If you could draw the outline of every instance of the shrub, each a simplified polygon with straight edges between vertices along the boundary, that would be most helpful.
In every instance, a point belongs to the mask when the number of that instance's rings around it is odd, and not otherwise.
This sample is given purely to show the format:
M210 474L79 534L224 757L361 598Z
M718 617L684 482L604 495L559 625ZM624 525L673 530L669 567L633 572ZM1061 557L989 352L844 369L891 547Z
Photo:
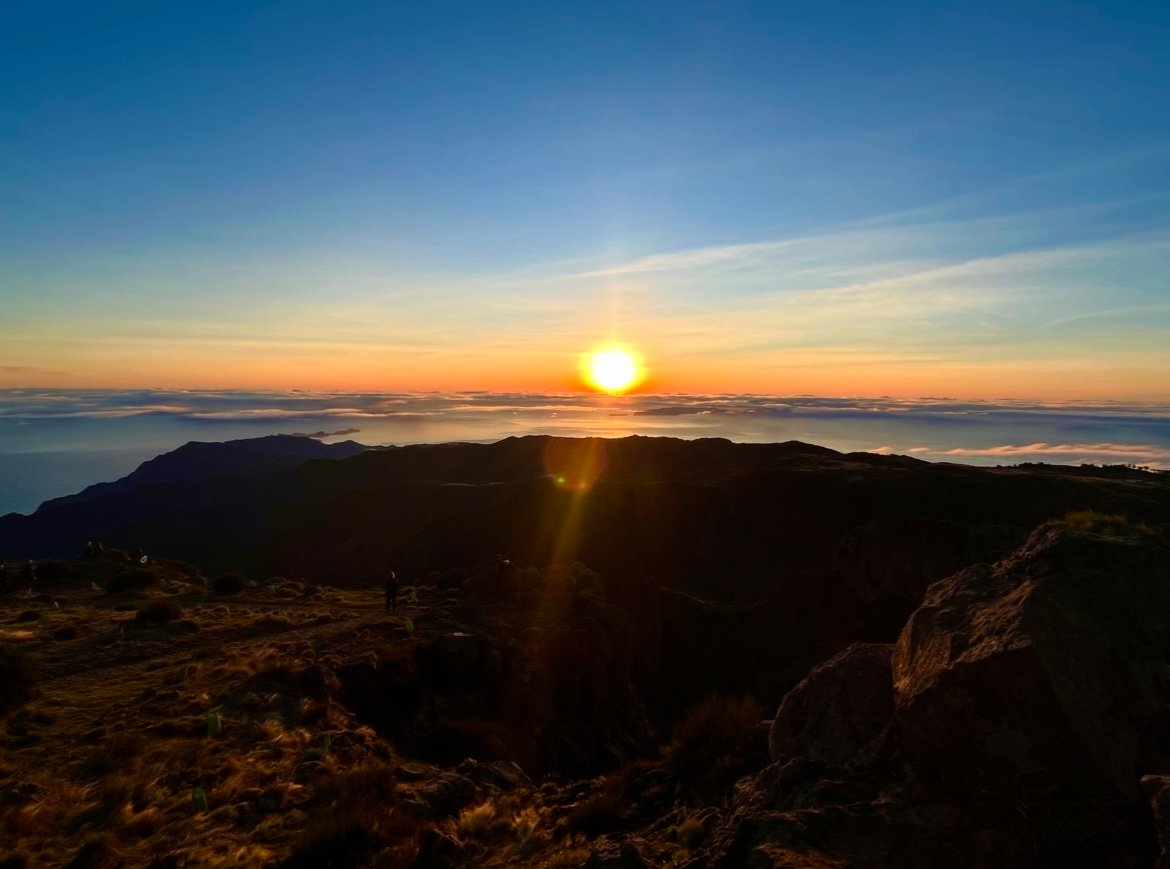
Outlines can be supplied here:
M1154 535L1154 530L1145 524L1134 522L1124 515L1103 513L1095 510L1084 509L1067 512L1057 523L1073 530L1131 539L1137 539Z
M29 654L14 646L7 644L0 644L0 716L32 699L37 679L37 663Z
M487 839L496 830L498 809L493 802L488 801L475 806L466 808L460 813L457 825L457 831L461 839Z
M158 584L158 576L154 571L143 568L136 568L118 574L110 578L106 584L106 592L110 594L121 594L136 591L140 591Z
M104 869L123 865L109 834L92 836L81 846L65 869Z
M402 808L395 793L396 783L391 768L384 764L374 763L322 779L311 801L318 811L298 839L291 854L280 866L284 869L317 869L321 867L351 867L367 865L370 856L379 851L379 865L409 866L417 855L419 839L426 825Z
M139 608L135 616L135 622L142 624L166 624L183 617L183 611L180 606L169 600L153 600Z
M18 614L16 621L25 622L38 620L42 618L42 613L34 610L27 610Z
M53 633L53 637L57 640L68 640L77 639L79 632L76 626L68 625L57 628Z
M93 747L77 768L77 773L83 780L102 779L116 772L127 770L142 752L145 746L145 739L141 734L133 732L121 732L110 736L98 745Z
M211 587L214 594L237 594L243 591L245 585L245 581L241 575L234 573L228 573L219 576L212 580Z
M620 830L628 825L628 803L625 792L625 780L619 773L606 777L601 788L572 809L564 820L561 833L581 833L591 839L603 834Z
M735 780L766 762L766 746L760 727L764 711L754 699L712 695L688 711L676 725L672 740L666 751L667 766L683 790L703 802L716 801Z
M70 573L69 567L66 563L59 561L47 561L38 565L36 569L36 575L38 580L44 582L52 582L64 580L69 577Z

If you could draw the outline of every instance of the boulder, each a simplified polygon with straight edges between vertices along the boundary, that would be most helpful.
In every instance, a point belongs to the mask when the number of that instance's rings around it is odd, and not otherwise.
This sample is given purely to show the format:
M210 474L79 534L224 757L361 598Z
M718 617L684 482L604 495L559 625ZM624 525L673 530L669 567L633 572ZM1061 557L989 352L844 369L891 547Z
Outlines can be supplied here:
M850 764L864 755L872 756L879 740L890 725L894 710L890 663L892 645L855 643L825 663L816 667L783 698L769 732L769 752L773 761L796 757L843 766Z
M1143 742L1158 726L1170 682L1166 659L1170 625L1170 551L1152 542L1076 532L1054 526L1041 526L1022 549L993 567L975 566L933 585L900 634L892 659L897 729L903 750L915 773L947 798L989 817L999 813L1033 840L1041 861L1087 860L1098 866L1148 865L1157 850L1139 782L1144 762Z
M1141 787L1149 801L1153 814L1155 828L1160 848L1160 853L1154 865L1154 869L1170 869L1170 776L1160 775L1152 775L1141 778Z

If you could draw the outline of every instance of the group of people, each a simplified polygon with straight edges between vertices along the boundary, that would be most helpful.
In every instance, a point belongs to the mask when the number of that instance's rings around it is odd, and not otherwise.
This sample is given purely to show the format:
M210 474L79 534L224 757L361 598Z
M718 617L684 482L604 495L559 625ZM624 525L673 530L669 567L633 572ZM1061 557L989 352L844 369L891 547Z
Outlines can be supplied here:
M136 547L131 551L127 552L122 550L113 549L107 550L102 542L86 541L82 553L84 558L105 557L116 561L127 560L143 564L147 563L149 559L141 547Z
M385 596L385 612L396 612L400 586L398 577L394 570L390 570L383 584L383 588ZM500 584L505 574L514 569L511 560L501 555L497 555L496 562L497 568L494 579L497 586Z

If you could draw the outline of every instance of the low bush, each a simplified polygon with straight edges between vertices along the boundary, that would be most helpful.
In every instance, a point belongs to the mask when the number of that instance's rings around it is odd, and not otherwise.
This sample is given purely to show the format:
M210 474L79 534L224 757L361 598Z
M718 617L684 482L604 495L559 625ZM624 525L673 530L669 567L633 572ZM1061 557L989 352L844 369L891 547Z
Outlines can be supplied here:
M35 610L26 610L18 614L16 621L25 622L38 620L42 618L42 613Z
M153 570L142 568L127 570L112 577L106 582L106 592L110 594L122 594L137 591L141 591L158 584L159 580L157 575Z
M227 573L214 578L211 583L211 589L214 594L237 594L243 591L245 587L245 583L244 579L241 575L234 573Z
M1151 536L1155 533L1153 529L1144 524L1132 521L1125 515L1105 513L1093 510L1085 509L1070 511L1058 520L1058 524L1074 530L1130 539L1138 539Z
M489 838L496 831L498 810L494 802L489 801L467 808L461 811L456 827L458 835L464 840L477 839L483 840Z
M142 752L145 746L145 739L141 734L133 732L121 732L108 737L102 742L92 748L77 767L77 774L83 780L103 779L114 773L123 773L131 767L136 759Z
M140 607L135 615L134 621L140 624L157 624L164 625L181 618L183 614L182 608L171 600L153 600Z
M70 576L70 571L69 567L65 562L57 561L46 561L38 565L36 569L36 575L38 580L44 582L54 582L64 580Z
M601 788L574 807L564 819L560 833L580 833L591 839L603 834L623 829L629 824L628 803L625 793L625 779L619 774L614 774L605 779Z
M34 694L38 673L37 665L35 659L23 650L10 644L0 644L0 716L18 707L31 699Z
M665 753L667 767L683 792L702 802L717 801L736 779L764 765L767 761L766 742L760 727L764 711L754 699L711 695L687 712L675 727L672 740Z
M421 835L429 825L407 812L398 801L392 768L384 764L373 763L323 779L316 788L310 803L316 810L311 821L299 837L290 856L280 866L284 869L318 869L322 867L352 867L368 865L370 858L378 852L378 866L411 866L417 854Z

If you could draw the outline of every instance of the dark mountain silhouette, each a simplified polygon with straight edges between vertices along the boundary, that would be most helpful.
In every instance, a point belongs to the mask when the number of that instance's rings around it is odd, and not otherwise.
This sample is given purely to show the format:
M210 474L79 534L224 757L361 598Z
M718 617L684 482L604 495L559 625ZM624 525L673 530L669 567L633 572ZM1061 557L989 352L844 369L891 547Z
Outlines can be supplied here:
M213 573L232 570L261 581L272 575L342 587L371 586L392 566L405 581L454 586L492 568L498 552L520 565L585 564L606 578L606 594L636 622L635 678L659 727L711 690L749 691L770 701L803 677L809 667L857 641L891 643L929 584L975 562L997 560L1022 543L1035 525L1082 507L1157 525L1170 522L1170 478L1128 470L1057 467L978 468L872 454L846 454L797 442L766 444L636 437L615 440L526 437L485 444L424 445L364 452L339 461L306 461L283 471L237 463L235 474L137 485L83 500L49 502L33 515L0 517L0 551L13 558L73 555L87 538L182 559Z
M111 552L12 571L0 600L0 705L11 704L1 796L17 818L57 818L53 827L14 823L17 848L37 847L56 866L100 851L84 825L104 818L107 851L137 864L165 852L198 862L203 841L282 866L323 865L337 848L356 848L353 863L426 866L1166 866L1170 849L1170 583L1170 477L1123 468L974 468L804 446L635 438L615 440L539 438L401 448L275 470L254 466L194 479L150 482L0 520L0 546L15 554L70 553L85 535L193 560L131 563ZM385 598L376 580L391 566L403 580L400 599ZM38 664L45 680L44 706L30 699ZM184 766L159 779L158 759L179 756Z
M333 444L323 444L309 436L274 435L222 443L193 441L144 463L128 475L116 481L94 484L78 493L45 501L38 509L50 509L64 505L94 500L103 496L127 492L154 484L198 480L224 475L247 475L288 469L312 459L344 459L370 449L352 440Z

